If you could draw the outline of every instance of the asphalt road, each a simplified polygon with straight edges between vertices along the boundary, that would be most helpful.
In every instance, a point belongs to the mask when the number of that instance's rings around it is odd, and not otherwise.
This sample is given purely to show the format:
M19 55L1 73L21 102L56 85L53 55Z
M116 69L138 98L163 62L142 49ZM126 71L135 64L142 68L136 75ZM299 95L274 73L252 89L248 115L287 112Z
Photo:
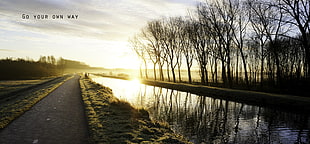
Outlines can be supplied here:
M0 131L0 144L68 144L83 144L88 142L88 138L87 121L85 116L84 109L79 86L79 76L75 75L77 76L67 81L46 97L39 102L28 111L8 125L7 127Z

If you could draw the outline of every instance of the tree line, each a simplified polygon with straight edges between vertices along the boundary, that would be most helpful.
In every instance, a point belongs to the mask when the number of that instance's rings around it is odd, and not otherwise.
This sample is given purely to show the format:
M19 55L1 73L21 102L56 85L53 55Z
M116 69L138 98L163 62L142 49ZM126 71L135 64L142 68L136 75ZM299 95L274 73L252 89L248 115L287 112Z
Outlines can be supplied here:
M219 0L217 1L208 1L198 4L196 9L189 15L185 17L172 17L153 20L148 22L146 26L141 29L140 33L130 39L131 46L142 61L140 75L146 78L149 78L147 69L153 68L153 79L173 81L173 82L182 81L181 68L187 69L187 81L192 84L192 80L193 65L197 65L199 69L200 83L208 85L213 84L219 84L226 87L237 87L239 86L249 88L272 88L287 89L309 86L310 66L310 45L309 41L310 23L310 1L306 0L273 0L269 1L263 0Z
M69 60L61 58L57 59L53 56L41 56L37 61L30 59L24 59L20 58L16 59L11 58L1 59L0 62L1 71L0 72L0 80L6 80L27 79L34 79L44 77L55 76L64 74L66 69L75 68L77 69L82 68L89 68L89 66L83 63L76 61Z

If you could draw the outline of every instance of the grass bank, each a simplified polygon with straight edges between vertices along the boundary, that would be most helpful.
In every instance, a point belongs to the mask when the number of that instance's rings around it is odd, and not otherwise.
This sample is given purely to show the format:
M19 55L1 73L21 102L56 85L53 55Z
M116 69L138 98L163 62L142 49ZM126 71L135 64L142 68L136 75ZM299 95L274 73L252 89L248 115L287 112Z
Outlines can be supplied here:
M185 138L181 136L176 134L170 129L168 124L157 122L150 120L148 112L143 109L137 109L133 107L128 103L120 100L113 96L111 89L100 85L93 82L85 76L80 79L80 83L82 94L83 100L85 105L85 109L88 121L88 125L91 139L90 143L169 143L174 144L181 143L189 143Z
M5 98L0 99L0 130L10 123L12 121L27 111L34 105L62 84L67 80L71 78L68 74L67 76L59 77L33 85L29 87L19 89L19 90L8 93L5 94Z

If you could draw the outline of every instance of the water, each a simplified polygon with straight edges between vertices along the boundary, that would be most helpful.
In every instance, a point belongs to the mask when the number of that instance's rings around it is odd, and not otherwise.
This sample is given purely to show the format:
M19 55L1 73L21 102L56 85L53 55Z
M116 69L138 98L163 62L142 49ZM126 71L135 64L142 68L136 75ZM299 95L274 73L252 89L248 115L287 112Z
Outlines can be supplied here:
M134 106L140 108L144 108L150 112L151 119L168 122L174 131L187 137L191 141L195 143L272 143L276 144L281 143L285 144L298 143L310 143L310 118L308 114L296 114L267 108L248 105L240 103L191 94L184 92L141 84L138 80L134 80L130 81L92 76L92 79L98 83L111 88L113 91L114 95L120 99L128 101Z

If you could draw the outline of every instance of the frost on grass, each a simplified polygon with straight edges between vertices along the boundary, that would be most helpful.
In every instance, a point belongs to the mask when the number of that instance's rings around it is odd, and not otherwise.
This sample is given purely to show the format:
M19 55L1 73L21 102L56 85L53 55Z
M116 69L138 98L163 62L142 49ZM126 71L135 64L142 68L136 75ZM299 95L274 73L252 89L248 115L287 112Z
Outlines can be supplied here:
M80 84L87 117L88 121L88 125L90 134L90 143L174 143L189 143L185 138L181 136L176 134L171 130L167 124L160 123L150 120L149 116L147 111L143 109L137 109L133 108L130 104L124 101L121 101L114 97L111 89L94 83L89 79L84 77L80 79Z

